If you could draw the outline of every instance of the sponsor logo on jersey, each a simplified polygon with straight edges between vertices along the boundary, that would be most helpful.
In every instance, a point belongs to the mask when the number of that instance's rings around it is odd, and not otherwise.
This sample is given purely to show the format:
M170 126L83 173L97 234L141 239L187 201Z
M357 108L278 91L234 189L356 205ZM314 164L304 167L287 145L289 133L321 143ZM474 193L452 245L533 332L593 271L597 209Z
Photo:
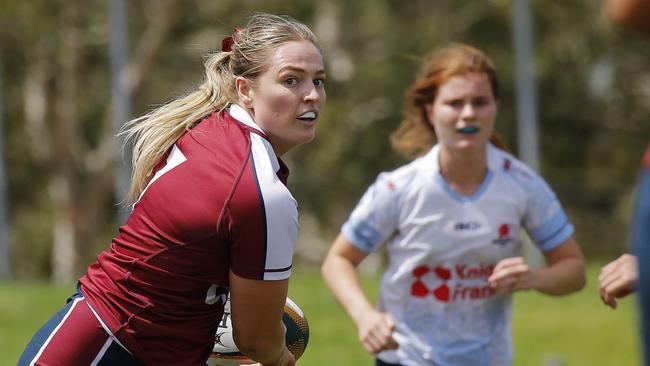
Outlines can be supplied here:
M481 300L493 295L496 291L487 283L487 279L492 273L494 266L482 263L472 266L464 264L459 264L449 268L442 266L431 267L426 265L417 266L412 272L414 280L411 286L411 296L419 298L424 298L431 296L440 302Z
M389 190L394 191L397 187L394 181L390 180L387 183L387 185L389 189Z
M467 222L457 222L454 226L454 230L457 231L473 231L477 230L481 228L481 224L479 222L475 221L469 221Z
M504 158L503 165L503 170L507 172L508 171L511 169L512 165L512 163L510 159L506 158Z
M514 239L511 236L511 230L509 225L504 223L499 226L498 231L498 237L491 242L494 244L502 245L506 245Z

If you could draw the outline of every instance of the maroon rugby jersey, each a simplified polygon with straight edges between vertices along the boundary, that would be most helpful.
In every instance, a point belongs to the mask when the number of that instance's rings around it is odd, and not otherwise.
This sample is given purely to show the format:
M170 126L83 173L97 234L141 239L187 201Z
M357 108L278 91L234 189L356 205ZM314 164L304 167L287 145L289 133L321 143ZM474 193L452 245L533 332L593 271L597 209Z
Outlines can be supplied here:
M157 168L156 172L108 251L102 252L80 280L82 290L96 314L109 330L134 355L149 365L203 365L211 350L227 293L229 269L243 278L265 280L287 279L290 274L298 227L297 204L285 186L288 169L275 155L265 135L241 107L233 105L227 113L210 115L179 139Z

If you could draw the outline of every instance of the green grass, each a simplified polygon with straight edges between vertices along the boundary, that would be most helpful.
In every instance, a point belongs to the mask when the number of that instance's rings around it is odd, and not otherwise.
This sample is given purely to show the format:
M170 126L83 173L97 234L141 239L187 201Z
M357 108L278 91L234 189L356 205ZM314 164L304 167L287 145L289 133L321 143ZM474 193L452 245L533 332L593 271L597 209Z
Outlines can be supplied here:
M539 365L552 364L549 359L561 359L564 366L623 366L640 364L640 343L637 326L636 297L632 296L621 300L617 309L613 310L603 304L597 294L597 276L601 267L591 265L588 270L588 282L585 288L579 293L559 298L545 296L535 292L516 294L515 299L513 317L513 336L515 352L515 365Z
M66 286L54 286L47 284L32 283L28 284L0 283L0 366L16 365L19 357L27 343L38 328L61 308L67 298L74 292L75 288L73 284Z
M589 281L586 288L580 293L562 298L552 298L532 292L516 294L513 318L513 334L516 366L544 366L556 359L562 360L562 366L614 366L639 364L635 300L632 296L620 302L618 309L614 311L602 305L596 293L596 278L600 266L592 265L589 270ZM372 359L358 343L356 330L351 321L331 297L317 271L302 270L296 272L291 280L290 297L300 305L307 315L311 331L309 345L300 363L307 366L354 365L372 365ZM19 284L5 283L0 285L0 365L15 365L20 354L35 330L57 310L74 290L74 285L64 286L53 286L45 284ZM372 298L376 298L378 281L378 275L363 279L364 286Z

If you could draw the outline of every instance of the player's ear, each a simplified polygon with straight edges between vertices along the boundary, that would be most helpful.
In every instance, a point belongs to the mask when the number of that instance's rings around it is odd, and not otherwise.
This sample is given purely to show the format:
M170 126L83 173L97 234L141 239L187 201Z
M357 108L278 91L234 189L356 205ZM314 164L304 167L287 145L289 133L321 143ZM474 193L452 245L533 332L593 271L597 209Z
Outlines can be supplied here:
M240 101L242 105L246 108L253 108L253 89L250 81L243 77L237 76L235 80L235 85L239 101Z

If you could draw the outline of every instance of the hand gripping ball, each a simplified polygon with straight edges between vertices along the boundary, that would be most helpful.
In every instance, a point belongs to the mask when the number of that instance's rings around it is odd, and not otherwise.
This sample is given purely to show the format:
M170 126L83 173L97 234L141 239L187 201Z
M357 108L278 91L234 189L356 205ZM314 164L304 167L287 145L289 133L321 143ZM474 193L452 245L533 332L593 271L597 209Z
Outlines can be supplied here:
M216 334L216 338L213 350L208 361L208 366L222 366L239 365L241 361L249 359L239 351L233 340L231 319L230 314L230 303L228 300L225 305L223 317ZM287 347L297 359L301 357L305 350L309 339L309 329L307 320L303 312L298 305L287 297L282 320L286 328L285 341Z

